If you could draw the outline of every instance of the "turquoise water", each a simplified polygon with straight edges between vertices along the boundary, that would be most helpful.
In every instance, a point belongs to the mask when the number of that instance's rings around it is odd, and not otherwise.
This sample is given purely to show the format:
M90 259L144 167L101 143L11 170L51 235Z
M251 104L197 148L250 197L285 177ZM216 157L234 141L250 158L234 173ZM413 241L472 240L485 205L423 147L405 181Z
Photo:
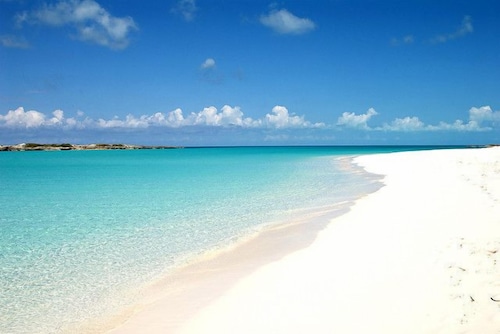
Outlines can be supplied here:
M250 148L199 148L167 150L31 152L0 152L0 229L0 333L57 333L116 309L132 300L138 287L166 273L171 268L202 252L234 241L237 237L256 230L267 224L278 223L307 211L327 209L336 203L352 200L380 186L373 177L347 168L340 156L402 150L419 149L386 147L371 148L305 147L254 147Z

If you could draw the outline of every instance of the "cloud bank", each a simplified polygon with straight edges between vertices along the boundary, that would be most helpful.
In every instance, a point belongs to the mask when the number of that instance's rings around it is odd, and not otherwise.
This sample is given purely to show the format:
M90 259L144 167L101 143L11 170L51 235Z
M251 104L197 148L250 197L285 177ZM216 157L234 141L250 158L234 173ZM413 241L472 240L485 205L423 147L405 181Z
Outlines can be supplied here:
M4 115L0 115L0 127L7 128L23 128L27 129L44 128L53 128L57 127L67 129L105 129L118 128L127 129L157 127L165 127L174 128L200 126L209 127L230 127L276 129L295 128L317 128L324 127L324 123L312 123L306 120L304 116L291 115L285 106L275 106L270 113L259 119L246 118L240 107L232 107L226 104L219 110L214 106L207 107L198 112L194 112L184 115L183 111L179 108L167 113L159 112L149 115L142 115L138 117L129 114L124 118L115 117L111 119L99 119L95 120L87 117L81 112L75 117L66 118L62 110L55 110L51 116L35 110L26 110L22 107L9 111Z
M74 38L107 47L114 49L122 49L127 47L129 43L129 35L133 30L137 30L137 26L131 17L115 17L93 0L62 0L54 4L45 4L40 8L32 11L28 11L18 14L16 17L17 26L21 27L27 24L31 24L44 25L54 27L70 27L75 31Z
M45 114L35 110L26 110L22 107L8 111L5 115L0 114L0 128L19 129L58 128L65 129L142 129L158 127L174 128L197 127L207 127L280 130L285 129L324 129L337 130L350 129L367 132L393 132L458 131L469 132L490 131L500 125L500 111L493 111L490 106L474 107L470 108L467 121L459 120L450 123L426 124L414 115L395 119L390 122L375 126L369 124L378 113L374 108L368 109L366 113L358 114L351 112L344 112L337 120L336 124L330 125L320 122L313 123L305 119L304 115L299 116L289 112L285 106L276 105L270 112L257 119L246 117L240 107L224 105L220 110L213 106L207 107L198 112L185 113L179 108L169 112L159 112L149 115L145 114L138 117L130 114L124 118L114 117L110 119L93 119L86 116L83 112L79 112L73 117L66 117L64 112L58 109L49 114Z
M378 114L372 107L365 114L358 114L345 112L337 119L337 126L345 128L357 129L369 131L411 132L434 131L491 131L493 126L500 124L500 111L493 111L490 106L483 106L479 108L473 107L469 110L469 117L467 122L460 120L456 120L451 123L441 122L435 125L426 124L415 116L408 116L401 118L397 118L389 123L385 123L381 126L377 126L373 127L368 125L368 121Z
M306 33L313 30L317 27L314 22L307 18L300 18L291 13L285 9L279 10L273 10L267 14L261 16L260 21L263 25L270 28L276 32L280 34L292 34L297 35Z

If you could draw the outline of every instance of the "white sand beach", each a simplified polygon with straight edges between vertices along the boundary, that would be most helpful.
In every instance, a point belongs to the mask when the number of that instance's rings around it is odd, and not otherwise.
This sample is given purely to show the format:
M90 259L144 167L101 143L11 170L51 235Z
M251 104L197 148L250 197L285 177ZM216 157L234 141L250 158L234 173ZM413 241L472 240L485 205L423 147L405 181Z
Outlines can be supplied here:
M258 238L244 247L194 267L157 286L157 296L114 324L118 326L109 333L500 333L500 146L482 149L437 150L361 156L354 161L370 172L383 175L384 187L356 202L347 213L331 219L329 224L297 249L288 249L285 242L273 247L276 238L283 232L298 236L306 230L300 226L275 232L270 243ZM276 256L265 255L274 252Z

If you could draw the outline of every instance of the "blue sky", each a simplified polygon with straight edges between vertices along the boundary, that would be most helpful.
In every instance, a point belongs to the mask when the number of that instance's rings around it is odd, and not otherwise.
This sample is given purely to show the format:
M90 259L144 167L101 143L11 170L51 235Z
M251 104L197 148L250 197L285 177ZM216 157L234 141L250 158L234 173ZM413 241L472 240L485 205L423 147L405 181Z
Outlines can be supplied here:
M184 145L288 145L477 144L500 143L500 2L493 0L460 1L359 1L355 0L285 1L278 2L254 0L231 1L203 0L144 1L102 0L62 0L56 1L0 0L0 144L27 142L121 142L139 144Z

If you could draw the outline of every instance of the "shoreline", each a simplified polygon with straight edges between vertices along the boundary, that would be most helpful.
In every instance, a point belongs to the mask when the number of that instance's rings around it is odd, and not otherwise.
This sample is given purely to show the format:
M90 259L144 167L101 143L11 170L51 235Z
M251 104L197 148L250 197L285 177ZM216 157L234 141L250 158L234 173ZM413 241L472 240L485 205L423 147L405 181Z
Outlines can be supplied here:
M269 263L278 261L290 253L307 247L313 243L319 232L325 228L333 218L346 213L358 198L351 195L339 202L326 206L305 209L287 219L266 224L241 234L233 239L230 243L215 247L188 259L140 289L141 298L126 308L79 326L69 329L84 333L120 333L124 324L126 328L135 327L134 322L139 325L132 330L125 329L130 332L143 331L144 322L142 318L142 314L149 318L148 322L156 323L164 334L172 332L198 311L220 296L231 286L260 267ZM332 156L341 169L357 174L364 174L366 190L357 196L365 197L382 187L380 176L369 173L352 161L357 155ZM160 324L163 313L169 313L169 318L166 323ZM225 286L215 286L215 280L222 280ZM160 329L149 328L153 332ZM200 292L197 298L195 291ZM186 294L193 298L185 298Z
M265 333L338 332L407 333L453 333L458 331L492 333L498 324L494 317L500 306L500 287L493 282L500 273L496 261L500 252L500 222L494 217L500 217L499 200L500 184L497 179L490 182L500 171L500 148L423 151L361 156L354 161L371 173L385 175L382 188L356 201L349 212L329 219L321 230L302 249L290 250L286 245L273 261L258 262L247 272L222 256L219 260L223 267L216 267L210 261L190 272L199 283L180 276L184 289L171 288L173 295L157 295L157 299L114 323L117 327L107 333L131 333L139 331L151 333L256 332ZM259 247L265 256L269 257L268 248ZM185 304L180 307L175 298ZM221 268L234 268L224 272Z
M142 290L142 298L136 303L116 314L86 326L76 328L79 332L92 333L122 333L147 332L172 333L177 330L196 313L224 294L227 289L234 285L241 279L267 264L278 261L292 252L309 247L321 231L329 224L332 219L348 212L354 201L344 201L319 211L315 210L294 220L264 226L259 230L238 237L234 243L204 252L147 285ZM168 314L168 320L164 321L164 314Z
M316 212L306 220L300 220L264 227L262 230L241 238L234 244L226 247L205 253L149 285L145 290L141 303L123 313L105 326L110 328L105 333L135 333L140 332L155 333L174 333L195 314L220 297L231 287L244 277L250 275L261 267L280 260L292 252L305 248L311 245L320 231L324 229L329 224L330 220L347 212L353 202L343 202L323 212ZM164 314L169 314L167 319Z

